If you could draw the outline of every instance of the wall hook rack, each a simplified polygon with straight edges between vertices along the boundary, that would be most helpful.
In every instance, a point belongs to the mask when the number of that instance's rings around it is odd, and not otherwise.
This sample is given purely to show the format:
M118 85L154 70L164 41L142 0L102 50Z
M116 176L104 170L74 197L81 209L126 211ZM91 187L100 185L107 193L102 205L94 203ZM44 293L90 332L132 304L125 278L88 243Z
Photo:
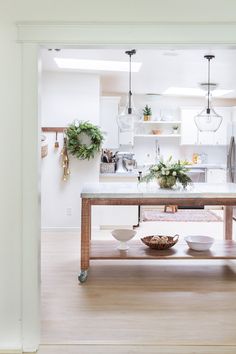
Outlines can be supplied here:
M60 133L64 133L67 128L68 127L42 127L42 131L45 132L51 132Z

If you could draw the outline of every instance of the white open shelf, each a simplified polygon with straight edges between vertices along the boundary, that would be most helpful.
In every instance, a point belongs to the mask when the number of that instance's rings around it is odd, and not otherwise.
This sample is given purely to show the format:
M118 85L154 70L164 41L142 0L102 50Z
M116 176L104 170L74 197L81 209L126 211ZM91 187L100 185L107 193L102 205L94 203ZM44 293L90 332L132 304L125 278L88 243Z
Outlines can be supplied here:
M179 134L135 134L134 137L138 137L153 138L178 138L182 136Z
M166 125L181 124L181 121L145 121L139 120L141 121L135 121L135 124L157 124Z

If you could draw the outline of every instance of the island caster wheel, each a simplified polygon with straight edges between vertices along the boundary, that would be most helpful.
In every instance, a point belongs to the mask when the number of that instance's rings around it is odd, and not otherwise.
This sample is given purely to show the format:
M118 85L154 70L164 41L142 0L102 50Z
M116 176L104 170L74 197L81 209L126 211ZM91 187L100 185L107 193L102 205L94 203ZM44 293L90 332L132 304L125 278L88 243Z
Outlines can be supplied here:
M88 275L88 271L86 270L82 270L84 271L81 271L79 276L78 277L79 282L82 283L86 282Z

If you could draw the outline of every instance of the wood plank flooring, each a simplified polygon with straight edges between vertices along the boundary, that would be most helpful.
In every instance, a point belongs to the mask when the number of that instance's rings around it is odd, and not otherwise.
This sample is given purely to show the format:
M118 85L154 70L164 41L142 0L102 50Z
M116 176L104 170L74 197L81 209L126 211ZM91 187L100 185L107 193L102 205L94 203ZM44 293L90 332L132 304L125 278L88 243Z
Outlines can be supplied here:
M128 346L94 345L80 345L64 346L66 345L58 346L53 345L51 346L41 346L38 354L147 354L210 354L236 354L236 346L204 346L206 347L200 346Z
M140 260L124 261L92 261L87 284L79 285L76 279L79 271L79 235L72 233L44 233L42 237L42 326L40 354L76 354L105 354L109 353L120 354L142 353L185 354L236 353L236 303L235 299L236 287L236 275L225 261L144 261Z

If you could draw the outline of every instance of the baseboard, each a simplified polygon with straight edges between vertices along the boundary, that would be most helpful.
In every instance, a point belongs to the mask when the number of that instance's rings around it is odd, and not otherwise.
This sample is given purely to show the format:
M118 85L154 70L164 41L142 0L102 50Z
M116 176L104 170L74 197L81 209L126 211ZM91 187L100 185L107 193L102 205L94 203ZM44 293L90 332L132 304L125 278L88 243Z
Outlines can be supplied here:
M43 232L80 232L80 227L42 227L41 230Z
M0 348L0 354L22 354L22 350L20 349L8 348L2 349L4 348Z
M49 232L47 233L54 232L69 232L80 233L81 229L80 227L42 227L41 230L41 232ZM91 228L93 229L91 230L97 231L101 228L99 226L95 226Z
M122 229L133 229L133 226L131 225L101 225L100 228L100 230L107 230Z

